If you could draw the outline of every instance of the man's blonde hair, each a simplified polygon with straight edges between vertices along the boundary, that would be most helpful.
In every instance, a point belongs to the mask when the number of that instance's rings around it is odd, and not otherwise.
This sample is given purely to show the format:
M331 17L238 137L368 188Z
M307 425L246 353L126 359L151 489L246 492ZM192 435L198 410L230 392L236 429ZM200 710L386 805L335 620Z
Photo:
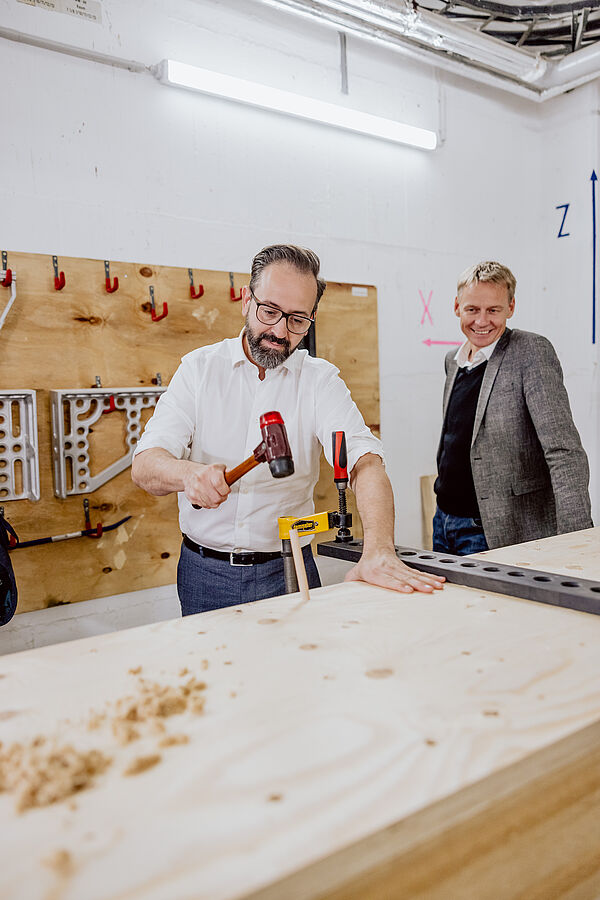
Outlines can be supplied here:
M459 276L457 287L457 294L459 298L463 289L474 283L483 282L490 282L498 284L504 284L507 289L509 302L513 300L516 287L516 279L509 268L495 261L483 261L469 267Z

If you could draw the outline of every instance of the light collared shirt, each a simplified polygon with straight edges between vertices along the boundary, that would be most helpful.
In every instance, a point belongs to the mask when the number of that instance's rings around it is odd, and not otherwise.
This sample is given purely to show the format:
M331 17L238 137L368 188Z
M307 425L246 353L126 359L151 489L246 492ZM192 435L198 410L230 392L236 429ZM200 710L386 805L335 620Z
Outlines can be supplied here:
M313 491L319 476L321 446L328 461L332 466L332 431L345 431L349 473L361 456L371 452L384 459L381 443L368 429L336 367L323 359L311 357L306 350L297 350L276 369L266 369L264 381L259 379L257 367L246 358L241 336L192 351L184 356L167 389L160 398L136 449L136 453L152 448L163 448L179 459L184 458L206 464L223 463L229 470L251 455L262 439L259 423L260 415L273 410L282 413L295 466L294 475L278 479L272 477L268 464L260 464L234 484L227 499L216 509L194 509L182 491L178 495L180 528L196 543L218 550L242 550L268 552L281 549L277 521L280 516L306 517L314 512Z
M454 358L459 368L474 368L484 362L489 361L500 338L499 338L491 344L483 348L479 348L470 360L469 357L469 342L465 341L456 354Z

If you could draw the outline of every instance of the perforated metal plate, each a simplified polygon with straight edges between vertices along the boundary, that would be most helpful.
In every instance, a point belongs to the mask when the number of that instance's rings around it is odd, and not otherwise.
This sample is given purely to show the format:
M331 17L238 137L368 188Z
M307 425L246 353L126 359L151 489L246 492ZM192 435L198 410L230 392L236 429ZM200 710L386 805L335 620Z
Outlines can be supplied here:
M38 438L37 431L36 390L26 390L16 391L0 390L0 502L5 501L27 499L36 501L40 499Z
M53 440L54 493L60 498L94 491L130 466L134 451L141 434L141 413L143 409L154 407L166 387L149 388L95 388L82 390L72 389L50 391ZM93 477L90 470L89 430L104 414L120 410L125 411L127 419L126 428L126 453Z

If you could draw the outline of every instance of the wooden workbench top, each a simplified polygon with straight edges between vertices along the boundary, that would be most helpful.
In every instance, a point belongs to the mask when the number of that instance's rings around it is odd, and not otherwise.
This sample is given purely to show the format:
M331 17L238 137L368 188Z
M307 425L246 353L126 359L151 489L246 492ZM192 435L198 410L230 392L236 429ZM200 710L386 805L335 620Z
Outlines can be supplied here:
M17 813L13 793L0 794L1 845L0 897L12 900L134 900L222 900L242 897L410 816L600 719L600 617L452 585L433 595L401 595L355 582L312 591L309 604L294 595L21 653L0 659L0 723L3 746L44 735L83 750L98 749L113 760L90 788L58 803ZM206 682L204 713L185 712L164 719L167 733L189 737L189 742L159 749L160 735L143 728L141 739L119 746L109 725L118 700L139 693L140 681L180 686L192 677ZM486 554L493 559L600 579L600 527L587 531ZM123 775L133 760L158 754L161 761L139 775ZM290 889L268 897L324 896ZM109 715L104 722L93 722L103 711Z

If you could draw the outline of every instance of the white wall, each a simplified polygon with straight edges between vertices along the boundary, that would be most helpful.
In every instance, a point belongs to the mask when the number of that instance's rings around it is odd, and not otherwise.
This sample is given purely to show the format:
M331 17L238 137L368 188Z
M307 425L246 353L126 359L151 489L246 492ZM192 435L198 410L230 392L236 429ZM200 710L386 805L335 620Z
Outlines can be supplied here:
M598 135L599 88L597 82L556 99L541 109L545 150L538 175L542 186L541 195L542 207L537 226L541 240L543 272L537 289L536 326L552 340L562 361L574 415L590 458L591 470L591 492L596 522L600 519L600 473L599 469L600 427L600 389L598 368L600 341L600 302L596 311L596 345L592 345L592 184L590 180L593 170L600 177L600 163ZM596 230L600 234L600 189L596 181ZM558 238L563 212L555 207L570 203L562 230L569 236ZM600 274L600 259L597 258L597 273Z
M596 116L587 110L596 88L583 88L545 108L407 60L400 55L354 39L348 39L349 97L340 94L338 34L249 0L227 2L104 0L102 26L8 0L0 0L0 23L6 27L148 64L170 57L441 130L445 142L433 153L404 148L167 88L147 74L135 74L12 42L0 40L0 80L11 121L0 142L0 246L18 250L244 271L258 248L271 241L292 241L312 247L321 255L325 278L378 286L382 431L398 507L396 540L413 546L420 543L419 475L435 471L445 346L424 346L423 339L460 340L452 305L457 273L479 258L499 258L513 269L519 281L515 326L539 330L554 339L564 363L577 420L595 466L599 425L589 421L597 400L596 357L586 344L578 311L565 303L565 291L586 292L580 258L586 249L584 237L554 241L555 206L575 195L575 175L570 161L572 128L582 142L577 163L591 163L596 147ZM430 295L433 327L425 320L419 292Z

